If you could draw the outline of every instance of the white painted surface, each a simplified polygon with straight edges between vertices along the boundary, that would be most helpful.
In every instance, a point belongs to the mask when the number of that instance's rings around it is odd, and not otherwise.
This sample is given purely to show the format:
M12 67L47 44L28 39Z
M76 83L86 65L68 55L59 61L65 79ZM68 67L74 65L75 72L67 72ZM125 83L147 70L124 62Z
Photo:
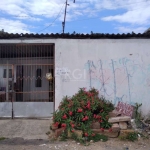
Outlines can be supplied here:
M12 104L9 102L0 102L0 117L11 117L12 115Z
M51 117L53 112L54 103L52 102L14 102L14 117L27 117L31 118L34 117L32 118L37 117Z
M71 96L77 92L79 88L84 87L89 88L91 84L91 86L97 88L100 92L101 95L103 95L114 103L116 103L121 100L128 103L132 104L136 102L142 103L142 110L144 114L149 113L150 81L150 54L149 50L150 46L150 39L43 39L21 40L15 39L17 40L0 40L0 43L55 43L55 68L67 68L71 71L69 75L59 75L55 76L55 109L57 109L62 97L66 95ZM90 69L93 72L90 78L89 71L88 59L90 63ZM89 82L91 78L91 83Z
M104 95L107 99L111 100L115 105L121 100L124 102L131 104L138 103L142 103L142 110L143 114L146 114L150 111L149 107L150 87L150 54L149 50L150 44L150 39L117 39L119 40L111 39L107 39L93 40L89 39L81 40L62 39L56 40L55 51L55 63L56 67L61 68L67 68L71 71L69 76L65 76L61 75L56 77L56 88L55 86L56 93L55 93L57 100L55 106L56 109L63 96L67 95L71 96L77 92L79 88L84 87L90 88L90 78L88 64L88 59L91 63L91 67L90 67L92 71L91 76L91 87L94 87L98 89L101 95ZM101 77L103 73L103 78ZM114 71L113 68L113 64L114 66Z

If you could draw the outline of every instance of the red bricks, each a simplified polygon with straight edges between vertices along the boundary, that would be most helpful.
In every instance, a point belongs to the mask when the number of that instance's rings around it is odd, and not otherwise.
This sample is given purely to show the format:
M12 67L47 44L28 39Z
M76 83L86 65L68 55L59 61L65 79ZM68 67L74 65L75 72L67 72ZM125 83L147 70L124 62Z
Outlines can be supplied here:
M55 137L57 138L62 134L65 129L63 126L62 128L56 129L54 133Z
M111 131L108 129L104 129L104 131L103 131L99 129L92 129L93 132L96 133L105 135L111 138L115 138L119 136L119 131Z

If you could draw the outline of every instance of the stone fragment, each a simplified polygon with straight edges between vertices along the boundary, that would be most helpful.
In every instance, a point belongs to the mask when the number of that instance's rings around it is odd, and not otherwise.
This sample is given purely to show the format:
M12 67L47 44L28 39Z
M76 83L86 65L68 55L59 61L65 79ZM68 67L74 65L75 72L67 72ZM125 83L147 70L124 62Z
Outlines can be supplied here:
M121 122L125 122L126 121L127 122L131 120L131 117L127 116L121 116L117 117L113 117L109 118L108 122L113 123Z
M108 129L106 129L103 131L99 129L92 129L93 132L98 134L102 134L107 136L111 138L115 138L119 136L119 131L113 132L115 131L111 131Z
M119 126L121 130L126 130L127 128L127 123L125 122L119 122Z
M100 129L100 123L98 122L93 122L91 126L92 129Z
M118 123L114 123L113 125L112 123L112 130L113 132L117 132L120 131L120 127Z
M121 112L120 112L116 110L111 111L113 112L109 112L109 117L114 117L121 116Z

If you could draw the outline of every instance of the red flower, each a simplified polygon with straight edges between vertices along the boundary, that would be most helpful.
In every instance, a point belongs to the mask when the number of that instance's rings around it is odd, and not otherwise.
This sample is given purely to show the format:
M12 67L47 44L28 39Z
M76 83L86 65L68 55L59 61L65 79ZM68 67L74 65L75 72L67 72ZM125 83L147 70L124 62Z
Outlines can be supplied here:
M85 119L88 120L89 119L88 116L85 116Z
M74 130L71 130L71 132L74 132Z
M86 91L86 88L83 88L83 91Z
M62 123L61 127L65 127L66 129L66 124L64 123Z
M81 113L83 111L80 107L77 111L77 112Z
M88 134L88 133L84 133L84 134L87 138Z
M101 131L104 131L104 128L100 128Z
M109 128L109 132L112 132L112 128Z
M56 127L58 127L59 123L60 122L57 122L53 125Z
M92 133L92 136L95 136L95 133Z
M69 115L72 116L73 114L73 112L71 111L69 111Z
M82 121L85 121L89 119L88 115L87 117L86 115L83 119L82 117Z
M94 114L94 118L96 118L96 114Z
M75 126L75 124L71 124L72 128L76 127Z
M102 117L99 115L97 115L96 118L99 119Z
M90 109L90 103L88 103L86 107L86 108Z
M67 115L65 113L62 118L65 119L67 119Z
M104 122L102 121L104 120L99 120L100 123Z
M84 118L82 118L82 121L86 121L86 119Z
M102 110L99 111L102 112L103 112L103 108Z

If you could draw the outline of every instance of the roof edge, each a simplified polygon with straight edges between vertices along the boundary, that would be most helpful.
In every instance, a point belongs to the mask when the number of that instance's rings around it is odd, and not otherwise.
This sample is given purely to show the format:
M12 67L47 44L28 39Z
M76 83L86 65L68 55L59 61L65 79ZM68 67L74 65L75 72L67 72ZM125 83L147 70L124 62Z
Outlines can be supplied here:
M0 33L0 39L8 39L25 38L50 38L54 39L58 38L65 39L118 39L135 38L150 38L150 33L134 33L130 34L132 33L115 34L111 34L105 33L107 34L101 33L84 34L77 33L75 34L66 33L62 34L64 33L58 33L52 34L54 33L48 34L49 33L45 34L42 33L42 34L25 33L23 34L22 32L21 34L15 33L17 34L11 33Z

